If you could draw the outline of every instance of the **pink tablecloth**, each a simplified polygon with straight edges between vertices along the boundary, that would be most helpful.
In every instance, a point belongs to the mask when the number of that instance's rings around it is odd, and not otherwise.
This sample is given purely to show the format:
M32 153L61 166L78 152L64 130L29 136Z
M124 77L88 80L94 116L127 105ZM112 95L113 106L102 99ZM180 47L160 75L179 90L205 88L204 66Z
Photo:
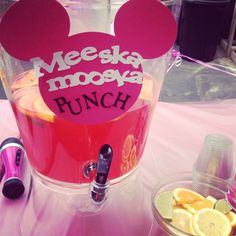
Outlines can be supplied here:
M184 171L191 171L194 162L200 150L206 135L210 133L220 133L232 138L236 146L236 101L233 102L196 104L181 104L159 103L155 111L144 156L144 172L147 178L151 188L158 178L175 172ZM150 160L154 161L150 166ZM152 157L147 163L148 158Z
M149 136L141 165L142 178L147 189L150 193L160 178L166 175L181 171L191 171L192 166L200 150L205 135L209 133L222 133L232 138L236 144L236 102L227 102L229 103L206 104L181 104L159 103L155 110ZM21 235L19 227L25 207L27 204L27 191L29 187L29 177L26 181L26 193L22 198L15 201L9 201L0 195L0 235ZM18 132L11 109L7 101L0 101L0 141L9 136L17 136ZM55 216L60 213L60 208L55 212ZM41 235L38 233L31 234L30 236L35 235ZM54 204L50 201L45 204ZM146 201L150 201L149 195ZM53 236L57 234L48 233ZM83 234L90 236L87 232ZM61 224L58 220L58 226ZM41 227L47 227L46 224ZM73 233L69 235L77 235ZM115 235L114 230L112 235ZM0 186L2 189L2 182ZM31 220L29 215L29 222ZM146 236L141 234L139 236Z

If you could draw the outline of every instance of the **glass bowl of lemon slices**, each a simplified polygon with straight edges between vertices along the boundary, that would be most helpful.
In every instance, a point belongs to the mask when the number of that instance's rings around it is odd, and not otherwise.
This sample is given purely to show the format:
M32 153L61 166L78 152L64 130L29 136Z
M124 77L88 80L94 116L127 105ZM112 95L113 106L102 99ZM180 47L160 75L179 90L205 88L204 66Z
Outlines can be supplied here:
M232 186L228 183L222 180L212 176L208 179L206 178L197 183L197 188L192 178L192 173L188 173L178 173L160 180L154 190L152 196L152 208L154 216L158 224L167 235L180 236L190 235L199 236L228 236L235 235L236 219L236 214L227 200L226 196L230 189L232 190Z

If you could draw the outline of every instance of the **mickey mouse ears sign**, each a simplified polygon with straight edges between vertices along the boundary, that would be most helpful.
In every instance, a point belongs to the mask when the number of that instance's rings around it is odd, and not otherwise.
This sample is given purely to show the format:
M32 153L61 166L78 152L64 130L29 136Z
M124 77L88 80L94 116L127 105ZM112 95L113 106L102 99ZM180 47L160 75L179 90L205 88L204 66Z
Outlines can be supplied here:
M0 24L0 40L3 47L11 56L21 60L27 60L33 63L39 82L40 93L45 102L52 111L60 117L78 123L98 123L113 119L127 111L138 98L142 85L142 59L150 59L159 57L168 51L174 43L177 31L176 23L169 9L156 0L130 0L121 7L116 15L114 25L115 36L106 33L90 32L69 36L70 26L70 19L64 7L55 0L20 0L9 8Z

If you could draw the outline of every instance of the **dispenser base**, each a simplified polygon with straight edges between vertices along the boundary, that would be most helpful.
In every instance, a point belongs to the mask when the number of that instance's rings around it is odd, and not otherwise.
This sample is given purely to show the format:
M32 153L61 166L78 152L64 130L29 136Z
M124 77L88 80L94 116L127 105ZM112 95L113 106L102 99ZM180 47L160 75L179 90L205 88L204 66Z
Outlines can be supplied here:
M150 209L150 194L145 193L146 190L142 184L141 174L138 167L135 171L118 181L111 181L111 185L108 191L107 200L100 204L94 204L90 197L89 189L90 185L88 184L73 188L63 187L46 180L36 173L32 172L32 183L28 201L24 210L22 219L20 225L22 235L27 236L54 235L69 236L69 235L92 236L102 235L124 236L149 235L152 222L152 213Z

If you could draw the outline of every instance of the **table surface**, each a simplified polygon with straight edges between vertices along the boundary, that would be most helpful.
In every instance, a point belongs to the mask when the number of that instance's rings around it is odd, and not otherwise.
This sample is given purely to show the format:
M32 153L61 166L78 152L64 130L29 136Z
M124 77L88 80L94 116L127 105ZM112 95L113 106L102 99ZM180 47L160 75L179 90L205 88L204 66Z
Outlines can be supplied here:
M146 190L147 198L147 204L150 204L150 194L157 183L162 177L178 172L191 171L194 162L201 148L205 136L210 133L220 133L229 136L236 143L236 101L226 101L218 103L188 103L182 104L162 103L158 103L155 110L147 143L140 166L142 180ZM28 194L30 178L27 173L25 179L26 190L24 195L19 199L12 201L0 196L0 235L45 235L40 233L42 228L48 227L48 218L45 224L42 217L32 221L33 216L27 213L27 204L29 204ZM18 136L18 130L9 103L5 100L0 100L0 142L10 136ZM69 221L67 216L63 218L64 210L57 205L53 206L53 195L44 201L36 204L45 204L59 209L51 214L49 220L58 217L58 220L55 221L59 229L62 221L67 227L66 231L61 229L59 235L78 235L69 229L73 224L78 224L72 219L75 214L71 214L71 218ZM29 229L28 233L22 233L20 229L23 221L24 227ZM57 230L52 229L47 235L58 235ZM85 235L91 235L86 228L81 231ZM66 199L60 199L61 203ZM140 233L135 235L139 235L146 236ZM0 186L2 189L3 180ZM112 235L116 235L114 230ZM98 222L101 220L98 216ZM151 233L148 235L156 235ZM37 227L37 230L32 230Z

